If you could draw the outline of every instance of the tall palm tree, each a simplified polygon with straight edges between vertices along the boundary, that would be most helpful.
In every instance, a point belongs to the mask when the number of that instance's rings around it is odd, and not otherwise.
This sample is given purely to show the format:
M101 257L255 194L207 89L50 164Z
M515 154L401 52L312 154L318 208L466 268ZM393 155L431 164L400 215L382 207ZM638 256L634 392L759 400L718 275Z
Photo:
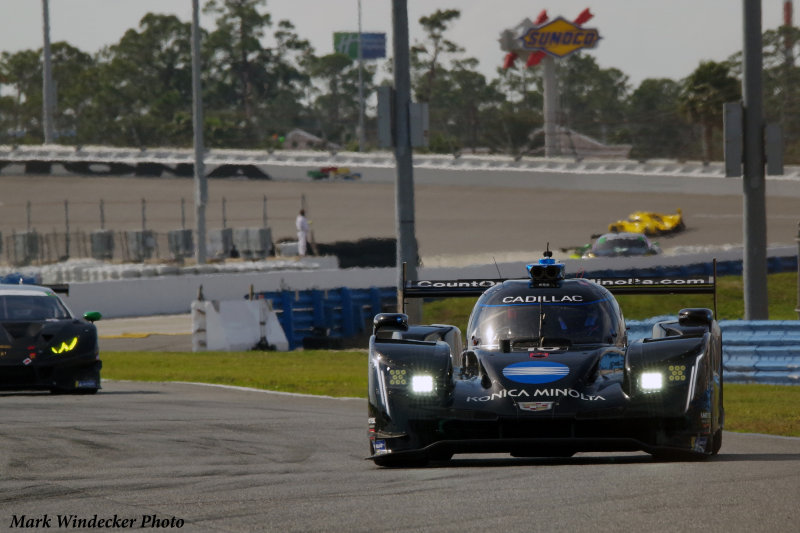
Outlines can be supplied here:
M680 97L680 105L682 110L693 123L700 125L702 129L703 151L703 160L705 164L711 161L713 130L722 128L723 114L723 103L741 100L741 86L739 81L730 74L730 65L725 62L706 61L701 63L689 77L685 79Z

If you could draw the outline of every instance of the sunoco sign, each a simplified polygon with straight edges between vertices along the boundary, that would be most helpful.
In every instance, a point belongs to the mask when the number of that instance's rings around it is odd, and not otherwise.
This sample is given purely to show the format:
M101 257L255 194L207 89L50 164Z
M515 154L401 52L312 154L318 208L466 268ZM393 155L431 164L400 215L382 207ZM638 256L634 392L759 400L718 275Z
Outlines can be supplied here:
M556 57L563 57L583 48L595 48L600 38L597 29L583 28L559 16L552 21L539 26L530 27L520 38L523 50L534 51L540 50Z

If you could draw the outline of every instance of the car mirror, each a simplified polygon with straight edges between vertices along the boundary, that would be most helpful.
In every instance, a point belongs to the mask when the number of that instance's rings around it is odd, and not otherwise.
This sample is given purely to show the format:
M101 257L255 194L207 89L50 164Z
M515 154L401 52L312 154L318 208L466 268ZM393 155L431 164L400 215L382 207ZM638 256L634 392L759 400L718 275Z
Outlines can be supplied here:
M408 317L406 314L398 313L380 313L375 316L373 322L373 334L377 334L377 332L382 330L391 331L408 331Z
M83 318L88 321L93 323L100 320L102 317L101 313L97 311L86 311L88 312L84 313Z
M700 325L705 326L710 326L714 318L713 312L709 309L705 308L686 308L679 311L679 324L683 326L696 326Z

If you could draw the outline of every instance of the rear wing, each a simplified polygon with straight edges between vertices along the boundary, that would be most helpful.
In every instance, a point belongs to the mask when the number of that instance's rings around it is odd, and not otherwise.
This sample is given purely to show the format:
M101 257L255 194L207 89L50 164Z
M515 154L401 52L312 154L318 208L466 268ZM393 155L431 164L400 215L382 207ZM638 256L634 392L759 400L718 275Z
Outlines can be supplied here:
M69 284L49 284L44 286L48 287L55 292L58 293L66 294L64 295L69 296Z
M600 285L615 294L712 294L714 315L716 318L717 299L716 286L717 272L716 259L712 259L712 274L692 276L639 276L617 277L588 277L582 278ZM490 288L512 278L437 280L405 280L405 268L403 268L403 285L400 294L400 312L405 312L405 299L410 298L471 297L477 297Z

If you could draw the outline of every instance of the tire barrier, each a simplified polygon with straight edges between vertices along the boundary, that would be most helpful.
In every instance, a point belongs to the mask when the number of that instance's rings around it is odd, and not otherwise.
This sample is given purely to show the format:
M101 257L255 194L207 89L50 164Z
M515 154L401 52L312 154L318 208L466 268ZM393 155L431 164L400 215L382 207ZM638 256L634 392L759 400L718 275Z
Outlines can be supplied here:
M721 320L719 324L722 332L724 380L729 383L751 383L785 385L800 385L800 321L768 321ZM678 317L662 316L640 321L627 321L629 340L636 340L650 336L654 323L663 320L676 320Z
M376 314L396 308L397 292L395 288L355 289L341 288L328 290L278 291L255 293L254 298L269 300L277 314L281 325L288 339L290 350L300 347L311 349L339 349L354 345L365 346L367 342L360 337L371 332L372 319Z
M339 241L331 243L316 243L317 252L322 256L333 255L338 258L340 268L369 267L394 267L397 261L396 250L396 238L368 238L355 241Z
M707 262L673 266L663 266L646 268L626 269L609 269L599 270L583 273L582 277L592 278L597 277L634 277L638 276L671 277L684 277L706 275L713 275L713 263ZM775 273L796 271L798 262L797 254L787 256L775 256L767 258L767 267L768 273ZM717 261L717 276L741 275L743 271L742 260Z

